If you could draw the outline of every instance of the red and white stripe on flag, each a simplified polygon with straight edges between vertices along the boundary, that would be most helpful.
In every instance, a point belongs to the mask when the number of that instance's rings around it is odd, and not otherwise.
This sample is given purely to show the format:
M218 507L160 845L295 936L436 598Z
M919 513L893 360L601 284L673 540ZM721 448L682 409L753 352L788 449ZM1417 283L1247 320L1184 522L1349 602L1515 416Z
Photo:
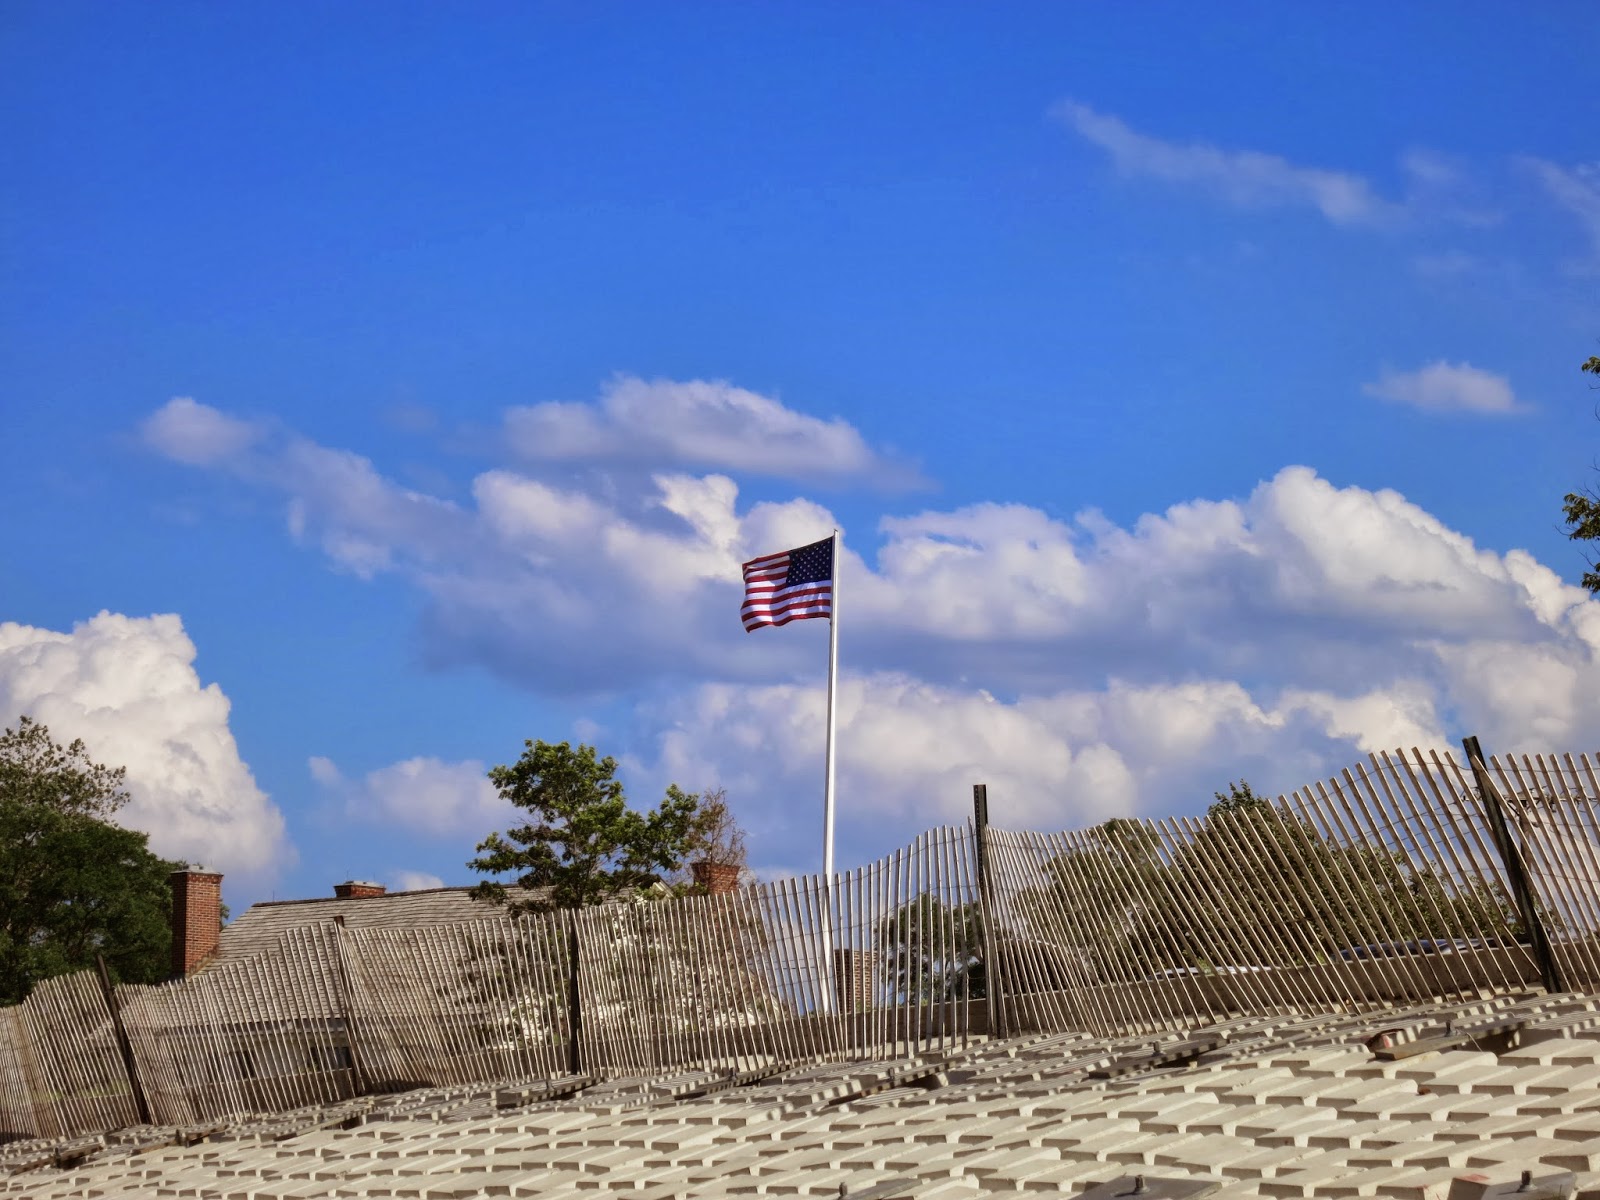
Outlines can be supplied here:
M746 632L764 626L781 626L793 620L812 618L831 618L833 581L833 541L832 537L803 547L757 558L743 564L745 593L741 616Z

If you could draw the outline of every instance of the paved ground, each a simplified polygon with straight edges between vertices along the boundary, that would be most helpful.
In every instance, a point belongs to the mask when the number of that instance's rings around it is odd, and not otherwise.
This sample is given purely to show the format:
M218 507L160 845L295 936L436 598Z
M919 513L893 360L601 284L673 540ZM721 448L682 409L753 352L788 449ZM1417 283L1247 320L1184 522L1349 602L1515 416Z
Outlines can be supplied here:
M642 1200L755 1195L900 1195L930 1200L1022 1191L1075 1195L1094 1185L1142 1173L1150 1190L1166 1179L1216 1181L1218 1200L1309 1196L1444 1200L1457 1177L1478 1173L1494 1181L1572 1171L1579 1196L1600 1198L1600 1014L1595 997L1541 996L1361 1020L1332 1015L1245 1020L1175 1038L1098 1040L1074 1034L990 1042L951 1058L813 1067L738 1085L704 1076L560 1084L553 1098L546 1083L431 1090L258 1119L223 1130L132 1130L110 1139L3 1147L0 1196L206 1197L241 1200L334 1196L430 1199L490 1196L570 1198L622 1192Z

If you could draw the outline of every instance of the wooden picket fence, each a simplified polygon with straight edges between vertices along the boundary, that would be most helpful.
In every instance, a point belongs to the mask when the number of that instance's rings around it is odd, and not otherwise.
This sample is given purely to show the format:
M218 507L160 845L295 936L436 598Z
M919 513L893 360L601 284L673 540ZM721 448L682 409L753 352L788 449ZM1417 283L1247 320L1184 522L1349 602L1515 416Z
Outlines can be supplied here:
M32 1137L64 1137L83 1132L112 1129L134 1124L137 1118L127 1071L118 1048L113 1021L101 983L93 973L83 972L42 981L21 1004L0 1010L0 1142Z
M1377 754L1332 778L1268 802L1236 804L1203 817L1114 821L1066 834L1020 833L975 826L929 830L903 849L863 868L698 896L425 928L351 930L331 923L289 930L270 952L213 967L181 982L105 990L89 972L46 981L21 1005L0 1011L0 1138L72 1136L138 1123L190 1125L418 1086L692 1072L749 1077L808 1062L899 1057L1023 1031L1156 1032L1190 1029L1241 1016L1312 1011L1370 1012L1523 990L1600 988L1600 783L1589 755L1489 759L1481 780L1453 754Z

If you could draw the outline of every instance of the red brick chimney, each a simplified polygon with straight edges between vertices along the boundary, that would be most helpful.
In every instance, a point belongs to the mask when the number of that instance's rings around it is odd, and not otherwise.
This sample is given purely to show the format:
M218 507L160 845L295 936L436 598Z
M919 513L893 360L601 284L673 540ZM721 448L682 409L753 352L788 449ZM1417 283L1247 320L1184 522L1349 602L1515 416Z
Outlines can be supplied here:
M386 895L386 887L380 884L368 882L351 880L334 885L334 893L336 898L342 899L365 898Z
M221 926L221 874L194 869L172 872L169 878L172 895L172 941L171 970L174 977L183 977L194 971L218 951Z
M737 889L741 873L740 866L700 860L690 864L694 881L708 893L714 895L729 893Z

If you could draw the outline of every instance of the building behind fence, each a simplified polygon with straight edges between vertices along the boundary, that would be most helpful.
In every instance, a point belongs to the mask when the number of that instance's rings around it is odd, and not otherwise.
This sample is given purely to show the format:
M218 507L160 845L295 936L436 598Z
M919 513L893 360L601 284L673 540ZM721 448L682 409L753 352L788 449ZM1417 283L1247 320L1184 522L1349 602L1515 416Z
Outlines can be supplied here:
M1193 818L1116 821L1061 835L940 827L869 867L702 896L401 928L353 928L331 919L287 926L248 953L168 984L108 986L88 971L42 982L22 1005L0 1010L0 1140L96 1133L143 1122L186 1126L417 1086L686 1072L749 1073L814 1061L895 1057L962 1046L982 1034L1082 1030L1101 1035L1190 1029L1243 1015L1332 1010L1359 1012L1544 988L1592 989L1600 980L1600 787L1588 755L1489 760L1486 786L1452 754L1385 754L1276 801Z

